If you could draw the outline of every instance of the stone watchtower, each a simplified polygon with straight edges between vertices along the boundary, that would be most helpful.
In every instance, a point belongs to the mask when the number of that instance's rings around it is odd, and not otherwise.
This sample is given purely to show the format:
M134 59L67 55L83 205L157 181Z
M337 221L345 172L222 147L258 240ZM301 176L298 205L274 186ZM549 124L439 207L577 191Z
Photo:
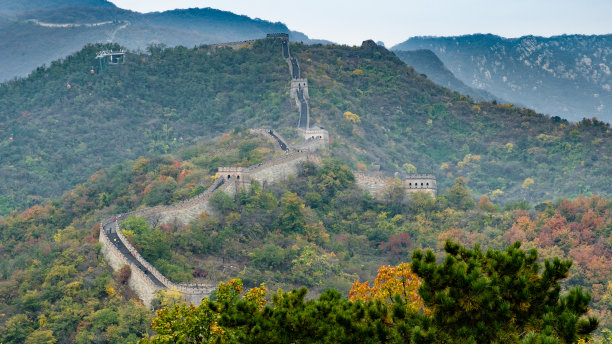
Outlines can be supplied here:
M241 167L219 167L218 171L219 177L224 179L224 183L229 184L227 188L228 193L235 194L239 191L243 189L247 189L250 184L250 177L247 168Z
M414 192L423 191L431 193L436 198L437 191L436 176L433 174L409 174L403 181L403 185L407 193L408 192Z

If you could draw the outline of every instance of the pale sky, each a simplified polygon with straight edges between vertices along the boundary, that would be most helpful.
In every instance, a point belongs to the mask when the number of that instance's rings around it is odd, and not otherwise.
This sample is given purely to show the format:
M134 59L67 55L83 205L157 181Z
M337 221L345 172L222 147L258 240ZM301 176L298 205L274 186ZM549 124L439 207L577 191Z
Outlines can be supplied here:
M529 34L543 36L566 34L612 34L612 0L402 0L309 0L305 1L251 0L109 0L119 7L140 12L162 11L177 8L210 7L276 22L283 22L292 30L303 32L311 38L325 39L343 44L356 45L367 39L384 42L388 48L413 36L450 36L477 33L491 33L506 37L517 37Z

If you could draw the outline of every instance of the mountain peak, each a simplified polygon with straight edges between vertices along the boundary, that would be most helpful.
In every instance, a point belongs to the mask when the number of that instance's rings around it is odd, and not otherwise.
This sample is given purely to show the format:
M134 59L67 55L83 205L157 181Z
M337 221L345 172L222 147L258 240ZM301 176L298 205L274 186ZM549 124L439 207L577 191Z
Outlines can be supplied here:
M24 1L4 0L0 0L0 13L17 13L36 10L47 9L54 9L68 7L96 7L117 8L114 4L106 0L34 0Z

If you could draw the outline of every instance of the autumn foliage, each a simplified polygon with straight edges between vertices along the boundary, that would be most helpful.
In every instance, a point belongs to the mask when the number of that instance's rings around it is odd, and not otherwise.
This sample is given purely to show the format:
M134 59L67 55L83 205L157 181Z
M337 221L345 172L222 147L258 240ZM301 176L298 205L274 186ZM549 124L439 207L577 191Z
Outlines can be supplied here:
M396 296L399 296L409 311L417 312L424 309L423 301L418 293L420 282L419 278L411 271L410 264L406 263L401 263L396 266L381 266L375 279L372 287L368 281L361 283L355 281L349 293L349 299L352 301L371 301L380 300L389 304L393 303Z

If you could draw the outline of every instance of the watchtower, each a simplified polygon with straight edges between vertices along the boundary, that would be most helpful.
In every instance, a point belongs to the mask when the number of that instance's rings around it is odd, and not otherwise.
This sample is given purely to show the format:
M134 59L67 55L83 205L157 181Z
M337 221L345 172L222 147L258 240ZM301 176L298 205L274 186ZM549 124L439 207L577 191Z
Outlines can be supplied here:
M219 177L224 179L224 183L231 184L230 188L229 193L236 193L240 190L246 188L250 185L250 181L249 174L246 168L242 167L219 167L218 171Z
M407 193L408 192L417 192L422 191L431 193L435 197L437 193L436 175L432 174L409 174L402 183Z

